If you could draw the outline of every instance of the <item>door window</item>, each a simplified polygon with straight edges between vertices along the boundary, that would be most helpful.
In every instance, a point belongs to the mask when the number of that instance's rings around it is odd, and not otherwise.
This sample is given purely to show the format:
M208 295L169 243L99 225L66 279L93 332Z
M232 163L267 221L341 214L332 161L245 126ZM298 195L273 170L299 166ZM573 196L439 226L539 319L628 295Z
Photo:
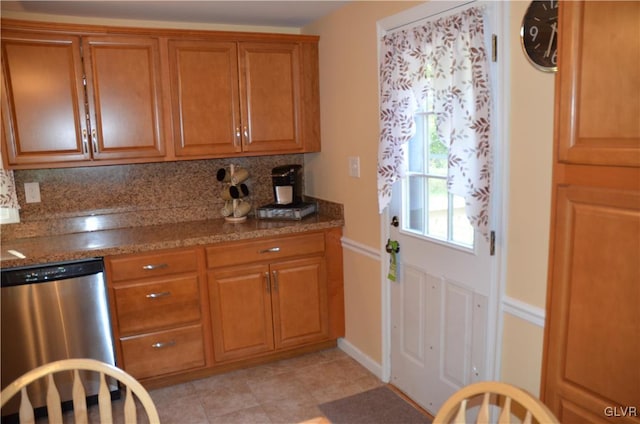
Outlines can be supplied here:
M447 189L448 159L448 148L439 138L436 131L435 118L431 96L427 96L423 106L415 115L416 134L408 143L406 162L408 166L407 178L403 179L402 190L402 198L403 230L416 235L465 248L474 249L474 229L470 223L465 212L465 201L463 197L451 194Z

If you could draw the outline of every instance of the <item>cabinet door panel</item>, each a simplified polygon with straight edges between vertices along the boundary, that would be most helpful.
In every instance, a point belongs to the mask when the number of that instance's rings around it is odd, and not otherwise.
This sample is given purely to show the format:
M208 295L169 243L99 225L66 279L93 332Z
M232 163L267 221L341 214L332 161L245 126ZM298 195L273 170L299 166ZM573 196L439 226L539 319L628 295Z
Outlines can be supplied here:
M2 32L2 71L4 83L2 94L2 112L4 123L7 160L9 164L13 165L68 161L82 161L89 157L83 150L82 132L87 130L84 114L84 89L82 85L82 64L80 56L80 41L78 37L58 35L27 34Z
M270 285L267 277L269 268L265 265L255 266L228 268L224 270L214 270L209 272L208 277L211 315L214 338L215 360L220 361L245 357L255 354L270 351L274 349Z
M584 2L567 2L562 8L559 52L561 53L557 83L558 106L557 113L559 136L558 154L561 161L568 163L602 165L637 166L640 162L640 39L638 33L638 23L640 19L640 3L624 1L588 1Z
M241 151L240 138L240 113L238 85L237 44L232 42L186 41L170 40L169 45L175 152L177 156L211 155Z
M317 257L272 264L271 269L274 288L273 293L274 325L276 344L276 348L292 346L323 339L328 337L328 319L326 278L323 258Z
M83 40L90 116L93 123L91 138L94 159L109 159L159 157L164 156L164 142L162 134L162 117L159 69L160 65L158 40L148 37L88 37Z
M549 371L556 384L548 398L558 402L570 393L569 399L584 406L601 404L600 412L611 405L610 400L620 405L635 405L640 399L640 374L628 371L637 368L636 364L640 354L640 317L637 307L640 303L640 268L637 263L640 256L640 193L631 191L618 191L580 187L560 187L557 193L557 230L554 242L556 251L552 273L554 284L551 290L550 312L552 319L548 344ZM588 392L578 388L589 388Z
M287 151L302 150L299 132L300 97L299 46L294 44L241 43L239 47L241 72L240 87L241 92L243 119L248 137L243 140L243 150L248 152Z

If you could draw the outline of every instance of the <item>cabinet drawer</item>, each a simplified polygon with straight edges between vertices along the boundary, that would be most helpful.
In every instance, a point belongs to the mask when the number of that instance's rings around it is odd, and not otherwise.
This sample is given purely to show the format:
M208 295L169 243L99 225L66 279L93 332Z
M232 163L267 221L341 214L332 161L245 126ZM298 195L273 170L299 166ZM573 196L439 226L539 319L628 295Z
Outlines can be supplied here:
M192 326L145 335L121 339L125 370L132 375L139 379L201 367L205 366L205 359L202 329L200 325Z
M198 278L194 276L189 276L156 281L152 283L131 285L119 285L114 287L119 329L121 335L128 335L192 323L200 320L200 304Z
M186 272L196 271L198 267L197 262L197 254L192 250L187 251L182 251L158 253L138 255L125 257L117 257L108 259L111 265L110 276L112 282L167 275Z
M207 264L208 268L234 265L262 261L271 261L289 257L305 255L324 252L324 233L315 233L296 236L231 243L226 243L209 247L206 249L207 259Z

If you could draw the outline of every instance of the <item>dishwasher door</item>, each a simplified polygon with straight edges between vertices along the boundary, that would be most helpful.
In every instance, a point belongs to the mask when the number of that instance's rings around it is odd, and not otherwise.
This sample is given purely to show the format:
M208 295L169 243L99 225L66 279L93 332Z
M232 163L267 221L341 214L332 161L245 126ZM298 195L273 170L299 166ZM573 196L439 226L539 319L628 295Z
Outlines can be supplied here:
M52 361L70 358L92 358L115 366L114 351L102 258L82 261L52 264L35 267L17 268L2 270L1 307L1 379L3 388L25 372ZM63 402L72 399L72 373L56 373L56 384ZM46 385L42 382L30 386L29 393L34 409L46 405ZM97 373L80 373L88 397L98 393L99 382ZM1 410L3 416L17 412L19 395ZM117 391L117 384L112 379L109 384L111 391Z

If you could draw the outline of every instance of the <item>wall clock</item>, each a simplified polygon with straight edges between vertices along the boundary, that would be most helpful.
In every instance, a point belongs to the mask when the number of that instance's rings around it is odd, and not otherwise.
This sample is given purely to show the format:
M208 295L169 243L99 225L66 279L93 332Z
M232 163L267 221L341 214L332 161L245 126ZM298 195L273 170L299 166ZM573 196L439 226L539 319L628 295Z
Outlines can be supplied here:
M525 14L522 23L520 36L523 49L527 57L534 67L545 72L553 72L557 71L557 46L558 24L558 0L545 0L541 1L532 1Z

